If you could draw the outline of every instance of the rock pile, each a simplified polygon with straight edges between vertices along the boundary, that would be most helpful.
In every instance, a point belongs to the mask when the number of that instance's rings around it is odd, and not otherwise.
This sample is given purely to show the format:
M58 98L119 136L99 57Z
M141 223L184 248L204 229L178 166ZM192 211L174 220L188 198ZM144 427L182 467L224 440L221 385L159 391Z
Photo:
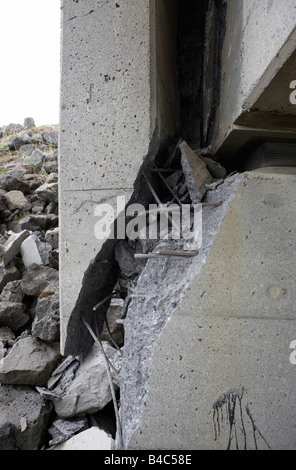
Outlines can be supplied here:
M62 357L60 353L59 312L59 245L58 200L58 127L36 127L33 118L26 118L24 125L12 124L0 129L0 424L0 450L26 450L53 449L61 443L85 430L99 426L108 433L110 446L112 441L111 436L115 429L114 418L112 414L111 392L100 348L96 344L82 364L76 357ZM105 340L103 344L108 358L119 367L119 352ZM116 315L122 306L119 299L109 309Z

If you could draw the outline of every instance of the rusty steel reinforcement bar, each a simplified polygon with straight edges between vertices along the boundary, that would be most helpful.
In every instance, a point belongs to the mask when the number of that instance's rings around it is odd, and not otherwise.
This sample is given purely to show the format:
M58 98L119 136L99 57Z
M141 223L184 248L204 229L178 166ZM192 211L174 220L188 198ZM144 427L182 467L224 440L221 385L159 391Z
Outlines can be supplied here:
M186 259L195 257L199 255L199 252L197 251L192 252L188 251L187 252L183 251L168 251L162 250L154 253L140 254L136 254L134 255L135 259L147 259L152 258L173 257L184 258Z

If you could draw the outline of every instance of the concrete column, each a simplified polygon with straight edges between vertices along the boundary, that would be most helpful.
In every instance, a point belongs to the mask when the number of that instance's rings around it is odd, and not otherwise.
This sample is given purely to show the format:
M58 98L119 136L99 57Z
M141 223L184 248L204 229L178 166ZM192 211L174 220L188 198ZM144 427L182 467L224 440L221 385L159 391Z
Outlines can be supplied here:
M97 205L106 202L116 205L117 196L125 196L127 203L132 193L135 180L142 164L153 144L174 133L178 125L177 93L176 86L177 75L173 73L176 66L174 53L176 30L175 8L167 8L175 3L162 0L109 0L85 0L81 2L70 0L62 0L62 63L60 131L60 211L61 241L60 250L61 342L63 350L67 333L67 325L80 291L84 273L90 262L101 249L103 242L95 238L94 231L96 220L94 210ZM161 27L156 22L156 12L162 10L158 17ZM157 38L162 45L157 53ZM164 79L168 87L163 86Z
M257 138L262 136L261 141L278 138L288 141L295 140L295 108L289 101L290 91L290 84L295 75L295 57L294 53L296 45L296 6L294 0L284 0L280 2L275 0L263 0L259 2L252 0L226 0L226 33L224 39L221 61L222 66L221 75L221 89L219 105L216 116L215 129L212 144L213 151L219 158L223 157L227 158L241 148L252 138Z
M290 362L291 344L296 338L295 290L294 285L295 251L295 176L287 174L272 175L265 172L245 173L235 188L235 194L203 264L197 259L188 270L192 276L183 298L175 310L156 344L151 362L151 375L143 399L129 391L128 383L133 380L138 384L142 375L133 369L134 376L126 374L121 397L124 408L123 420L129 439L128 449L225 450L229 449L252 450L258 449L295 450L295 366ZM217 211L214 222L204 210L204 238L200 256L202 258L212 237L211 231L220 216ZM144 345L130 361L137 360L137 367L142 373L148 368ZM163 311L169 310L177 288L167 268L167 289L172 288ZM140 301L137 309L145 320L152 337L153 322L147 322L147 316L153 316L147 304L141 313ZM144 409L141 418L130 420L141 404ZM226 204L227 182L220 190ZM161 303L155 300L158 310ZM184 267L180 263L179 272ZM182 272L183 280L187 276Z

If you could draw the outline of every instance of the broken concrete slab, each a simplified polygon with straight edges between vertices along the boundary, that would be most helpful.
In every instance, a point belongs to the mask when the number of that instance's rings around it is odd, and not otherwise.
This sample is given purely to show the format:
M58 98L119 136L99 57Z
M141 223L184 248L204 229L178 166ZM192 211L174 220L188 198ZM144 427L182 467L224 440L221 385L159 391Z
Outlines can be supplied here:
M30 387L26 386L16 386L2 384L0 387L0 450L40 450L50 417L52 410L52 403L44 401L40 395Z
M41 265L43 264L38 248L36 240L38 240L38 237L34 235L31 235L23 242L20 248L21 253L23 262L25 267L27 268L32 264L36 264Z
M190 197L193 204L200 202L206 194L206 189L205 185L211 183L213 179L207 168L205 161L201 158L191 149L187 143L183 141L179 147L181 151L181 162L183 170L185 176Z
M18 233L12 233L6 242L4 243L3 248L4 249L3 254L3 261L5 265L9 264L12 260L18 253L20 249L21 245L25 239L29 237L30 234L28 230L23 230L22 232Z
M77 370L73 381L67 389L65 394L61 399L54 402L56 412L59 417L66 418L72 418L76 416L82 416L86 413L91 414L105 407L112 399L104 358L100 347L96 342L90 352ZM109 345L107 342L103 342L104 351L112 364L118 369L119 355L117 350Z
M6 266L0 265L0 293L1 293L3 289L8 283L13 281L18 280L22 277L18 269L12 264Z
M9 352L0 362L0 383L14 385L22 385L45 386L49 377L61 358L58 343L45 343L36 338L28 337L18 340Z
M294 278L295 264L295 210L296 202L295 189L296 177L292 175L269 175L257 172L234 176L209 194L206 199L213 202L217 197L223 201L223 215L217 207L212 218L208 208L204 210L204 234L200 257L193 260L189 270L182 272L183 295L177 294L176 281L171 277L173 266L166 265L166 306L161 291L157 291L157 310L162 309L163 316L170 315L170 322L164 322L155 332L153 306L149 298L145 302L145 321L137 325L138 317L142 317L140 301L134 298L125 320L125 343L122 369L121 395L123 435L128 449L149 449L169 449L224 450L228 448L289 450L295 448L295 413L291 407L291 397L295 397L295 380L289 357L289 347L296 331ZM156 271L148 266L136 288L140 290ZM236 181L232 195L225 192L230 180ZM230 416L234 406L237 413L234 422ZM143 340L147 325L147 341ZM186 407L180 407L180 402L186 402ZM154 340L155 348L149 346ZM138 413L141 406L144 414ZM138 382L134 382L136 371ZM169 305L175 301L175 307Z
M21 286L22 290L26 295L33 296L38 296L46 289L48 285L51 281L58 282L59 278L59 272L55 269L46 266L42 266L35 263L29 266L26 270L21 280Z

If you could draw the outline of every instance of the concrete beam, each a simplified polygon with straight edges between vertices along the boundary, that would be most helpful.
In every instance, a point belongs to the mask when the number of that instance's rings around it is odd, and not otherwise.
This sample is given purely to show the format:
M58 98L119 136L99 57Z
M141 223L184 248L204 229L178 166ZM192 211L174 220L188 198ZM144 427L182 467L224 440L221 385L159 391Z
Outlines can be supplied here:
M295 73L295 62L294 58L296 45L296 8L294 0L286 0L280 2L264 0L260 2L245 0L236 1L227 0L226 31L222 54L221 86L220 103L217 111L214 134L212 144L213 152L219 156L224 152L225 143L229 141L231 145L232 131L234 126L285 131L295 129L295 108L290 105L289 98L291 93L290 83Z

